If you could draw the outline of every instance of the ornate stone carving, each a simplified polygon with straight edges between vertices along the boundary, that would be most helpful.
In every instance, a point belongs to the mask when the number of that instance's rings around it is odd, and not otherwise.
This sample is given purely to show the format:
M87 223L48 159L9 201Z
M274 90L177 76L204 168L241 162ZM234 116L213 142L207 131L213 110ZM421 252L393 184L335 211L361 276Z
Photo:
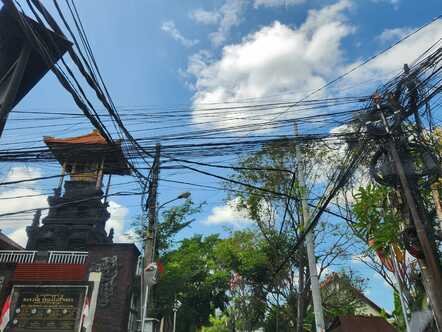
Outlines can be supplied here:
M113 256L111 257L104 257L99 261L93 264L90 268L90 272L101 272L101 279L100 283L98 301L97 303L99 307L107 307L111 302L115 294L118 278L119 267L118 260L118 256Z

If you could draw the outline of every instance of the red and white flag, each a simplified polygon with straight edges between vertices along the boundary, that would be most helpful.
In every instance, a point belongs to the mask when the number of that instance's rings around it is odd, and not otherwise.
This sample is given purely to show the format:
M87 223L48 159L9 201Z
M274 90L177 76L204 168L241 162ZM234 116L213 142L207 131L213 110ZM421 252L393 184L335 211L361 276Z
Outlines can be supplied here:
M9 295L6 300L4 304L1 312L0 321L0 332L1 332L5 331L10 319L10 312L11 300L11 296Z
M82 313L82 327L86 328L86 329L88 328L90 323L89 314L90 306L90 302L88 297L86 297L85 300Z

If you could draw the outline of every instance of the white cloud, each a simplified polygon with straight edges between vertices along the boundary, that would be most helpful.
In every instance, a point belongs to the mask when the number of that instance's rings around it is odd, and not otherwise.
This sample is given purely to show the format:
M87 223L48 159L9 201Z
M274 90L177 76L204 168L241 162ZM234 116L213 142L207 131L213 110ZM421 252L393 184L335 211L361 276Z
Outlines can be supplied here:
M179 42L184 46L187 47L191 47L196 45L199 41L197 40L191 40L184 37L176 27L174 22L172 21L165 21L167 22L163 22L161 26L161 30L168 34L175 40Z
M36 182L16 183L13 189L6 189L0 192L0 214L47 207L46 196L42 194ZM25 247L27 240L26 227L31 224L33 213L17 214L0 218L0 228L15 241ZM39 169L24 167L13 167L2 180L2 182L7 182L24 180L41 177L42 175Z
M208 11L201 9L196 9L190 13L190 17L196 22L202 24L211 25L209 24L214 24L218 23L221 16L219 12L213 11Z
M351 4L346 0L342 0L337 3L319 10L310 10L306 21L298 28L292 28L277 21L247 36L238 44L225 46L220 59L210 59L205 55L197 54L190 58L188 72L196 78L195 85L194 106L204 104L266 97L290 91L296 92L296 96L302 96L324 84L328 79L336 74L336 68L342 64L343 60L341 45L342 39L352 33L354 29L346 20L343 12L349 8ZM219 128L237 124L239 120L231 120L225 114L214 120ZM245 111L235 114L236 118L247 117ZM198 111L194 111L194 122L199 123Z
M251 0L226 0L222 6L216 10L210 11L202 9L197 9L191 12L190 17L197 23L209 25L218 24L217 31L210 34L210 40L214 46L221 46L227 39L232 29L240 24L241 19ZM255 9L262 7L274 7L294 5L305 3L307 0L253 0L253 5Z
M398 9L399 8L400 0L371 0L372 2L377 3L384 3L392 5L395 9Z
M217 11L213 14L219 16L218 21L218 27L217 31L210 34L210 38L214 46L218 46L222 45L226 40L230 32L233 27L238 26L241 21L241 17L247 6L247 0L226 0L222 7Z
M353 84L369 80L390 78L392 74L396 74L402 70L404 64L410 64L431 46L435 43L442 34L442 21L438 20L423 30L422 30L403 41L383 54L351 74L348 78ZM347 66L344 70L345 71L357 65L357 62ZM396 31L402 30L404 32L407 30L415 30L415 28L402 28ZM394 32L387 33L387 37L392 35Z
M28 238L26 231L26 227L22 227L17 229L8 235L11 239L23 247L26 247L27 242Z
M127 219L129 212L128 208L124 206L113 201L110 201L108 210L111 215L110 219L106 223L106 230L109 234L110 229L113 228L114 230L114 236L113 240L117 243L126 242L133 242L125 231L125 223Z
M413 31L415 29L409 28L394 28L390 29L386 29L376 38L380 41L384 43L391 42L395 42L399 40L405 36Z
M257 125L273 119L282 110L276 109L251 115L248 108L244 107L246 101L278 101L277 96L290 96L291 101L299 99L360 64L363 60L347 61L348 55L343 47L343 40L357 30L347 19L347 14L352 6L351 0L340 0L334 4L318 10L310 10L304 23L297 27L288 26L277 21L245 36L241 42L223 47L221 55L216 57L206 51L197 53L189 58L187 73L194 78L193 123L207 125L207 118L203 116L204 105L230 102L232 106L238 106L234 114L226 112L210 118L212 127L225 129L231 127L247 124L251 130L258 130ZM358 69L333 86L316 94L313 98L322 98L328 95L341 95L351 89L353 94L364 94L371 93L381 81L388 79L400 71L404 63L410 63L435 42L442 33L442 21L439 20ZM380 38L384 39L393 38L407 32L411 28L396 28L385 32ZM296 114L294 107L289 114ZM309 115L306 110L301 116Z
M26 180L37 178L41 177L41 171L38 169L27 167L12 167L8 172L6 176L3 180L3 182L8 182ZM16 186L21 184L17 184L13 186Z
M135 228L130 228L125 231L124 234L120 235L118 241L120 243L133 243L137 245L140 243L135 243L135 240L139 238L139 235L136 233Z
M230 225L237 228L245 226L250 224L254 222L248 217L247 210L243 209L238 209L238 199L227 202L224 206L217 206L212 209L211 213L205 221L201 222L206 225Z
M306 0L255 0L254 3L254 7L257 8L261 6L268 7L276 7L283 6L296 5L301 4L306 2Z

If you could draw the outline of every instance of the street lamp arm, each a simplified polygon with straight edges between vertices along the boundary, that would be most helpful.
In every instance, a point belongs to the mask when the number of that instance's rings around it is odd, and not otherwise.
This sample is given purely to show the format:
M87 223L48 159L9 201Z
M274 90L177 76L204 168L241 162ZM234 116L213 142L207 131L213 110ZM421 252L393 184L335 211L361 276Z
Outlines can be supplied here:
M177 197L162 204L158 207L157 211L158 211L166 205L177 200L184 199L188 199L190 197L191 193L189 192L184 192L177 196Z

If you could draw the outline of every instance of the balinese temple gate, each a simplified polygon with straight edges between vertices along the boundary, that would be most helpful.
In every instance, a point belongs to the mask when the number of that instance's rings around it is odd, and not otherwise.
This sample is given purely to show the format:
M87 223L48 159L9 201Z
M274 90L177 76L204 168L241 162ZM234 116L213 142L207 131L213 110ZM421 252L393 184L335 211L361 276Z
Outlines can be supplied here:
M73 138L61 138L45 137L44 141L61 166L61 174L59 184L53 195L48 198L49 208L48 215L41 219L41 210L35 213L32 225L27 227L28 240L26 250L0 250L0 301L2 312L0 331L17 332L37 331L42 332L82 332L91 331L98 332L137 331L139 308L138 300L139 282L138 249L131 243L113 243L113 229L108 234L105 228L106 222L110 217L108 210L108 195L111 175L129 175L130 172L119 142L110 144L97 132ZM108 180L105 187L102 182L106 176Z

